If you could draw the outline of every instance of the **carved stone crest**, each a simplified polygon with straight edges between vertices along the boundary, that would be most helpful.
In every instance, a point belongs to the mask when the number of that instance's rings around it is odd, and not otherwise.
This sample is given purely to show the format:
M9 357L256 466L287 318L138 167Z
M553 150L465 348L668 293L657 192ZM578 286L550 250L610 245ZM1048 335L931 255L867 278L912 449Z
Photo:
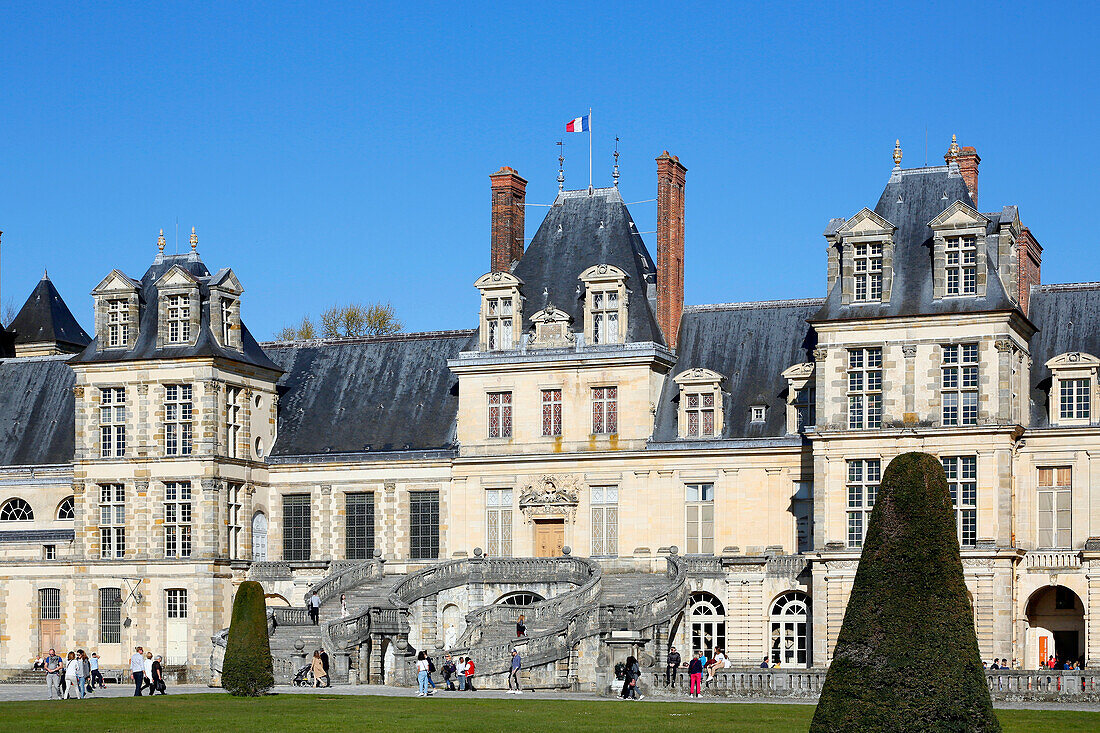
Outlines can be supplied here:
M529 522L537 518L548 518L563 517L572 520L576 511L582 486L579 480L574 476L568 475L546 474L525 485L520 491L520 510Z

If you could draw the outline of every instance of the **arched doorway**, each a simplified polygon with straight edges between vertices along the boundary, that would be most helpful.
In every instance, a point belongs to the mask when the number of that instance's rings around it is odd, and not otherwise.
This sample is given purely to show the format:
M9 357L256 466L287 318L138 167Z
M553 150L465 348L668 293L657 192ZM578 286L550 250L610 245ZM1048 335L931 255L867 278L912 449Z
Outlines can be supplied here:
M689 599L690 639L691 653L701 652L713 657L715 648L725 650L725 613L723 605L715 595L704 591L690 593Z
M252 519L252 559L255 561L267 561L267 555L268 522L266 515L262 512L256 512Z
M809 666L810 598L806 593L793 591L778 596L773 603L770 613L770 660L772 664L779 663L785 667L805 667Z
M1068 661L1083 662L1085 637L1084 606L1078 595L1067 587L1055 585L1040 589L1033 594L1027 604L1028 635L1027 642L1027 659L1024 666L1033 669L1043 665L1053 656L1059 665Z

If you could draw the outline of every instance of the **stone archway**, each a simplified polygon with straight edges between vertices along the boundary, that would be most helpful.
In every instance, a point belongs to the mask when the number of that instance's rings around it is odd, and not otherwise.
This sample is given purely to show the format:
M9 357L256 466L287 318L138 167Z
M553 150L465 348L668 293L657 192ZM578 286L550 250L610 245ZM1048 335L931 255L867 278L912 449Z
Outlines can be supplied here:
M1025 668L1035 669L1052 656L1057 660L1059 666L1065 662L1084 662L1085 638L1084 606L1079 596L1069 588L1059 585L1050 585L1038 590L1029 598L1026 608L1026 616L1028 625Z

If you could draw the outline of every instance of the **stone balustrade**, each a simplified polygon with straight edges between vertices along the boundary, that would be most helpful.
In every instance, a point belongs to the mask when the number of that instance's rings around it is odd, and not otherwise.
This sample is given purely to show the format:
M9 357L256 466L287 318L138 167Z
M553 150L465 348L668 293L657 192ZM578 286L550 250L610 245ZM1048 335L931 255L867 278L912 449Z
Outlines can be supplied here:
M1027 552L1024 559L1026 567L1028 571L1044 572L1052 570L1069 569L1078 569L1082 567L1082 552L1077 550L1040 550Z

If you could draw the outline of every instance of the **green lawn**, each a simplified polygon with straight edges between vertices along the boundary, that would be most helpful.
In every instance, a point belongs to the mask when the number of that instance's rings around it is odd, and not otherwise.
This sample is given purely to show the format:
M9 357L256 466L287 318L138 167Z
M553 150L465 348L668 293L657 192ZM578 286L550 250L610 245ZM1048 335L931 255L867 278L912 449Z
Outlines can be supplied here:
M782 732L807 730L814 708L808 705L730 704L512 699L434 698L320 695L282 695L259 699L236 699L219 693L148 698L123 698L57 702L44 701L0 703L0 717L6 730L142 731L262 731L269 733L276 731L362 731L463 733L467 731L506 731L524 733L625 730L640 733L663 731ZM1100 729L1100 712L1006 710L997 712L1006 732L1019 731L1095 732Z

